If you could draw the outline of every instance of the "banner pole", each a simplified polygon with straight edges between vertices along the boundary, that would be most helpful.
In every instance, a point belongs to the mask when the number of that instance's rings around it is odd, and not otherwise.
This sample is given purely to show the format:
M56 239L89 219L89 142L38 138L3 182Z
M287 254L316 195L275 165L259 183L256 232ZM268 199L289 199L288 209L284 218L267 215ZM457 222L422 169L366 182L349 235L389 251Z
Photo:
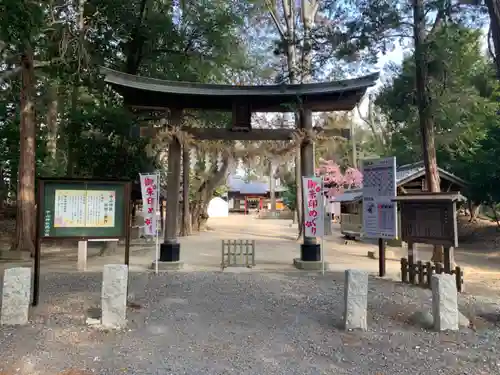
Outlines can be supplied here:
M155 231L156 231L155 252L155 274L157 275L158 274L158 270L159 264L158 266L159 258L159 241L158 226L158 222L157 213L159 208L160 192L160 174L157 170L156 174L157 176L157 187L156 192L157 190L156 202L154 210L155 210L154 214L156 226Z
M321 202L323 213L322 217L323 219L323 232L321 238L321 248L322 268L322 275L326 274L325 273L325 269L324 248L324 241L325 229L324 225L326 213L325 199L324 186L324 182L322 177L321 179Z

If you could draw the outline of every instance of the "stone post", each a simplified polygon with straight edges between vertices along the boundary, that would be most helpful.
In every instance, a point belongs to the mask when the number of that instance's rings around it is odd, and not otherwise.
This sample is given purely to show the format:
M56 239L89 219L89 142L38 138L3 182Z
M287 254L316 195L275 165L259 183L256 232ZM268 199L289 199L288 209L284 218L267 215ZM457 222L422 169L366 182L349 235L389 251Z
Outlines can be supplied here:
M0 324L5 325L22 325L27 323L29 310L31 285L31 268L25 267L14 268L6 269L4 273L2 296L2 306L1 311Z
M127 296L128 282L128 269L127 265L115 264L104 265L101 300L102 316L102 325L106 327L115 328L123 327L126 323Z
M77 270L80 271L86 271L87 267L87 255L88 243L85 239L85 241L78 241L78 249L77 266Z
M345 273L344 298L344 325L345 329L358 329L367 330L367 311L368 289L368 275L366 272L358 270L346 270Z
M179 202L179 197L181 174L181 145L178 139L174 137L170 142L168 152L168 167L167 186L166 209L166 217L164 241L160 246L160 262L180 262L180 245L177 238L178 230ZM180 126L182 121L182 110L178 109L171 109L171 121L169 126Z
M459 318L458 305L457 290L455 278L453 275L445 274L436 274L431 277L432 299L432 308L434 324L434 329L438 331L443 331L447 330L456 331L459 329Z
M300 166L302 177L312 177L314 174L314 147L313 142L306 138L301 144L300 153ZM321 253L320 244L317 244L315 237L306 237L304 231L303 242L301 245L301 255L300 259L303 261L321 261ZM312 111L309 109L302 109L300 112L300 128L309 133L313 129L312 122ZM302 186L302 190L307 187ZM299 195L301 192L297 192Z

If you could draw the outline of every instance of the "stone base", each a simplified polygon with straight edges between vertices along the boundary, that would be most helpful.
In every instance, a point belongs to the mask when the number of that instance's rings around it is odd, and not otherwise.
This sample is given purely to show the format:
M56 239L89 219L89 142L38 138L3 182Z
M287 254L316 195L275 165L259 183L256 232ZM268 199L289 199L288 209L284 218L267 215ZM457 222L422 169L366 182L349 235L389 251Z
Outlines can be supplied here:
M31 257L31 253L26 251L18 252L20 251L0 250L0 259L3 260L24 261L28 261L32 259Z
M304 261L296 257L293 261L294 267L301 270L314 271L321 271L323 266L321 261ZM329 270L328 269L328 263L325 262L325 271Z
M170 262L166 262L160 261L158 262L156 261L152 263L151 268L152 270L156 270L156 263L158 263L158 270L161 271L169 271L180 270L184 267L184 262L180 261Z
M179 262L180 260L180 244L178 243L161 243L160 246L160 256L159 261L162 262Z
M321 248L320 244L301 244L300 246L301 260L307 262L316 262L321 261Z

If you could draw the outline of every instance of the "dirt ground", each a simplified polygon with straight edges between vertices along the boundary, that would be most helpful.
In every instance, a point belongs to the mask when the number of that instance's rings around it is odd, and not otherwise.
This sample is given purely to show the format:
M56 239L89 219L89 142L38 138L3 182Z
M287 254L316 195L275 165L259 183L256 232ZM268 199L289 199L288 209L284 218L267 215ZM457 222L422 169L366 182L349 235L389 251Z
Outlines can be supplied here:
M210 230L180 239L181 247L181 258L185 263L185 269L194 270L217 270L221 267L221 239L247 239L256 241L257 268L267 270L293 270L292 259L300 256L300 241L296 241L297 228L288 220L270 219L258 219L253 216L232 215L228 218L211 218L208 223ZM473 224L466 222L461 227L460 247L455 250L455 262L463 268L465 273L466 291L486 295L493 293L500 295L500 246L496 245L500 236L494 223L483 221ZM378 269L378 261L367 258L367 251L376 250L375 244L359 242L344 243L338 224L334 224L333 235L325 238L324 243L325 260L331 270L340 271L350 268L359 268L375 274ZM44 245L42 249L42 270L69 271L76 271L76 255L77 243L70 242ZM154 243L134 239L131 251L131 269L139 271L147 269L155 256ZM104 263L123 262L123 247L119 247L113 252L104 256L98 256L103 244L93 243L89 247L88 271L101 271ZM407 255L401 248L388 248L387 271L389 278L400 280L400 258ZM418 259L424 261L431 260L431 250L430 246L418 245ZM10 267L14 265L30 265L32 262L10 262L0 261L0 268ZM9 246L4 233L0 243L5 248ZM2 228L12 227L12 223L6 223Z
M439 334L408 323L409 316L418 309L430 310L431 294L428 290L399 283L399 257L406 255L397 249L387 261L388 280L369 278L369 332L346 332L339 329L343 300L343 270L352 268L364 270L375 276L379 261L367 258L367 252L376 248L373 244L356 242L345 244L336 225L333 235L324 239L324 255L328 266L326 274L298 271L293 268L292 260L300 255L300 242L296 241L297 230L290 221L270 219L262 220L251 216L235 215L228 218L209 219L209 230L180 240L184 271L162 273L156 276L147 270L155 256L154 243L134 240L130 262L129 300L134 303L129 308L127 329L119 332L100 331L86 325L86 320L100 304L100 290L103 264L123 263L123 247L119 246L115 252L100 256L98 243L89 250L87 272L76 272L76 243L42 248L41 304L30 312L30 324L21 328L0 327L0 374L40 375L137 374L302 374L373 374L401 375L410 373L487 374L500 373L499 351L500 259L496 254L498 250L483 244L476 248L466 245L456 249L455 260L465 271L465 292L459 295L460 310L474 322L473 329L465 328L456 334ZM252 269L228 269L220 272L221 239L247 239L256 241L256 266ZM0 262L0 282L5 268L32 264L21 262ZM419 247L419 258L424 261L430 259L431 248Z
M469 318L474 318L474 326L464 326L457 332L435 332L410 319L416 311L431 311L431 294L429 290L371 277L368 283L368 331L344 330L342 326L344 291L344 273L332 271L325 274L256 269L242 272L228 271L163 272L156 276L150 272L131 272L128 286L129 302L126 327L121 330L109 330L86 324L86 317L98 318L100 313L102 272L47 272L42 276L40 304L31 310L29 324L18 327L0 326L0 375L59 375L71 370L66 375L114 374L147 375L153 374L270 375L278 374L311 375L398 375L419 374L476 375L500 373L500 329L496 323L481 317L498 317L499 303L484 302L466 294L459 295L459 309Z

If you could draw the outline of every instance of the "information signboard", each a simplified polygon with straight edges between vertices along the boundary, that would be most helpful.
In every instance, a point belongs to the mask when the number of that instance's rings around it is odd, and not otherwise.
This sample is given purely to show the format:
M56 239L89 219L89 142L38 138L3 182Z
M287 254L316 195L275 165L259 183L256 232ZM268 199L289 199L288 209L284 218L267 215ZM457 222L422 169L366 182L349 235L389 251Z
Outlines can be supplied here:
M397 205L392 201L396 196L396 160L394 156L386 158L365 160L362 161L363 185L363 236L367 238L393 239L398 237L397 214Z
M126 214L130 197L129 188L124 181L62 180L40 180L39 188L41 196L40 203L38 208L43 215L40 225L39 233L41 238L77 238L81 239L100 238L122 238L126 236L128 220Z
M130 181L118 180L64 179L50 179L40 178L38 182L36 229L32 305L37 306L39 298L41 247L41 242L46 239L73 239L81 241L92 239L125 239L125 258L124 262L128 267L130 252L130 208L131 186Z
M441 245L447 247L458 247L458 234L456 212L456 204L466 199L459 194L453 193L421 193L423 194L401 196L395 199L396 203L399 202L401 218L401 237L403 241L410 243L422 243L434 245Z

